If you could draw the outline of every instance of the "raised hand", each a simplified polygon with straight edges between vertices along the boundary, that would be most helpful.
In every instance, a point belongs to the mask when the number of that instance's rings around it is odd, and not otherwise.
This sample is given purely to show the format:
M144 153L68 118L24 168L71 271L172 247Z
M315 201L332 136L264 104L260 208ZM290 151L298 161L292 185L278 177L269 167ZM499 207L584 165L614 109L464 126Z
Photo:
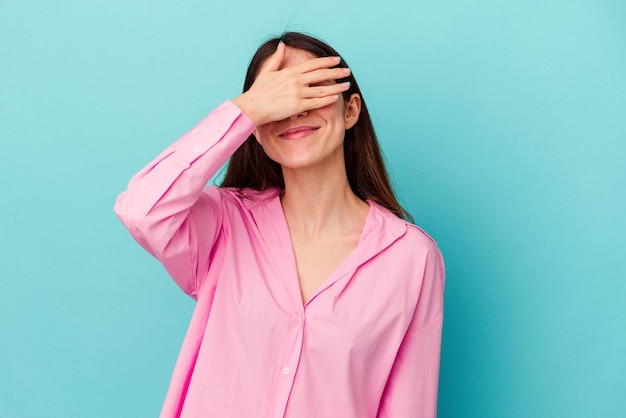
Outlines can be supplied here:
M258 126L271 122L285 119L298 113L330 105L339 99L339 95L350 88L349 82L336 84L335 80L347 77L351 71L346 68L332 68L340 62L340 57L331 57L313 58L295 66L279 69L285 58L286 47L283 43L279 43L276 52L266 60L253 84L249 90L232 101Z

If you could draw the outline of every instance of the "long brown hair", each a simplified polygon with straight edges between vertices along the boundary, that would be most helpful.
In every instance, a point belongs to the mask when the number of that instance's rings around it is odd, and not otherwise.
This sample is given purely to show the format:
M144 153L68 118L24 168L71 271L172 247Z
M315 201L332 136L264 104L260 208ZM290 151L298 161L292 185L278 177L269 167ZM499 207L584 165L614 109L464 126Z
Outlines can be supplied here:
M361 111L357 123L345 132L344 145L344 156L348 180L353 193L364 201L368 199L388 209L397 216L413 222L411 215L399 204L391 186L378 140L364 99L352 72L349 76L336 82L351 81L351 88L343 93L344 100L348 100L353 93L361 95ZM234 187L240 190L248 188L262 191L274 186L284 191L284 181L281 166L269 158L252 134L231 156L225 176L219 187ZM252 59L248 68L243 89L244 93L251 87L261 66L267 58L275 52L280 40L288 47L309 52L317 57L340 56L333 48L316 38L297 32L286 32L280 36L267 41L259 47ZM349 67L343 58L337 67Z

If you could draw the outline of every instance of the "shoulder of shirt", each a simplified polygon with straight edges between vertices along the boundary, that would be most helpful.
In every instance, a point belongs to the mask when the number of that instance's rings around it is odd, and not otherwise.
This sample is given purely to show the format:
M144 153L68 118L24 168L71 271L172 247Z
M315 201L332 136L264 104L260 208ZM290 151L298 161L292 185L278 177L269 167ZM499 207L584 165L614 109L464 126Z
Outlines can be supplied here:
M406 240L415 241L415 245L423 245L437 248L438 246L437 242L424 230L420 227L408 221L397 216L388 209L380 205L373 202L370 202L385 219L385 223L394 228L405 228L406 232L403 238Z
M425 239L435 246L436 247L438 247L438 245L434 238L431 236L425 231L420 227L409 222L406 222L408 226L408 233L418 236Z

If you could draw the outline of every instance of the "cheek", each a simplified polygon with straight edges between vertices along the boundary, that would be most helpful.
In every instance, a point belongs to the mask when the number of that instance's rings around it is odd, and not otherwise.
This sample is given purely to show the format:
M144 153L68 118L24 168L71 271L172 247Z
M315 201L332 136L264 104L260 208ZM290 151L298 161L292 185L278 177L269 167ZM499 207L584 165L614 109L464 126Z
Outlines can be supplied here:
M342 103L342 99L338 101L330 104L324 107L317 109L316 111L327 116L328 116L341 113L342 107L343 107Z
M340 101L335 103L316 110L319 115L326 120L334 124L341 124L342 127L344 123L344 116L343 107Z
M259 127L255 130L254 135L258 143L259 142L262 146L263 144L263 140L268 137L270 130L267 126L264 125Z
M277 144L272 141L271 136L272 129L264 125L264 126L259 127L255 130L254 135L256 139L257 143L259 143L263 150L266 155L271 159L275 161L276 157L276 148Z

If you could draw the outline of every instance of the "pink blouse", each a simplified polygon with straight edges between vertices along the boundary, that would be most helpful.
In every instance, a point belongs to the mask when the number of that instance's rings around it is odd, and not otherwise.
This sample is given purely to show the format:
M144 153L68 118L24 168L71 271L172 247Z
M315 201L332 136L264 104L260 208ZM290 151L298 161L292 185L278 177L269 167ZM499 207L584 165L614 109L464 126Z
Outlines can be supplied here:
M277 190L247 191L244 197L233 190L206 186L207 182L254 130L253 124L232 102L225 102L130 180L127 190L120 195L114 209L138 243L158 259L185 293L198 300L175 367L160 417L341 417L435 417L443 314L444 264L436 244L423 231L372 202L358 246L324 282L307 303L303 305L291 240Z

